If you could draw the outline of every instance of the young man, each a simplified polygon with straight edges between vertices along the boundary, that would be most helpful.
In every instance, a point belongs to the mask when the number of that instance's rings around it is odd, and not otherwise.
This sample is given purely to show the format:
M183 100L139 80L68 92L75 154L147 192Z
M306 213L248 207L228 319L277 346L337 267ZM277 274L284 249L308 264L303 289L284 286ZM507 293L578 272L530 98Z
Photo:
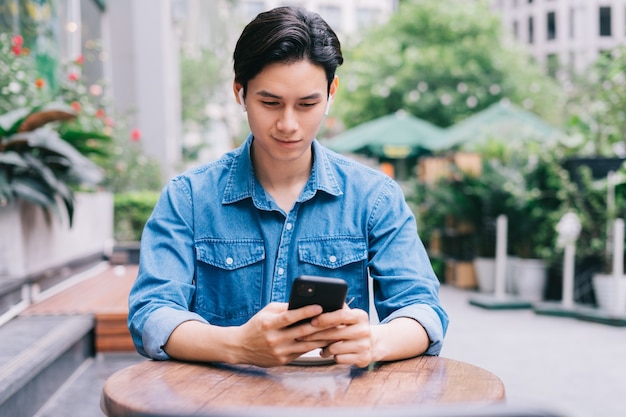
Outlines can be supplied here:
M139 274L130 296L129 327L138 352L152 358L211 362L244 363L267 367L290 363L304 353L321 348L321 356L364 368L373 361L396 360L424 354L438 355L449 320L438 299L438 282L417 232L415 220L398 185L391 178L323 148L315 138L337 88L336 68L343 63L339 41L330 27L316 14L300 8L282 7L260 14L243 31L234 51L234 96L247 115L251 133L243 145L216 161L178 176L166 186L143 232ZM349 283L348 299L355 298L350 307L323 314L320 306L314 305L288 311L286 302L293 281L300 274L342 278ZM373 278L374 301L381 324L370 324L368 278ZM308 324L289 326L305 318L314 318Z

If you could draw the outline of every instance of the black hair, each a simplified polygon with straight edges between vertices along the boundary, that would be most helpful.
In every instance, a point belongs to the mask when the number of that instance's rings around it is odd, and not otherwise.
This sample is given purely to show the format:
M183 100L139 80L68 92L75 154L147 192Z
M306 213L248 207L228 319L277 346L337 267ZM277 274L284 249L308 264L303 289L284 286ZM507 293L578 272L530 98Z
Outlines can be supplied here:
M336 34L328 24L318 14L299 7L279 7L260 14L245 27L237 43L233 54L235 81L242 85L246 91L248 81L260 73L266 65L273 63L290 63L306 60L315 65L321 66L325 71L329 88L335 76L336 68L343 63L343 58L340 43Z

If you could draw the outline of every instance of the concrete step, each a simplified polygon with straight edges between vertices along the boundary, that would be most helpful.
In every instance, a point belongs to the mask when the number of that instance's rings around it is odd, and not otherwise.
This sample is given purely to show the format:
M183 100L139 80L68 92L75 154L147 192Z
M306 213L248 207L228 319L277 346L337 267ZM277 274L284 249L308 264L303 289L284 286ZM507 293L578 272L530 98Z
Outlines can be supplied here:
M94 343L93 339L94 315L81 315L59 316L21 316L13 319L0 327L0 416L31 417L85 361L94 355Z
M95 357L87 359L82 365L58 390L49 400L33 417L105 417L100 407L100 398L105 381L112 373L147 359L136 353L116 352L96 353Z

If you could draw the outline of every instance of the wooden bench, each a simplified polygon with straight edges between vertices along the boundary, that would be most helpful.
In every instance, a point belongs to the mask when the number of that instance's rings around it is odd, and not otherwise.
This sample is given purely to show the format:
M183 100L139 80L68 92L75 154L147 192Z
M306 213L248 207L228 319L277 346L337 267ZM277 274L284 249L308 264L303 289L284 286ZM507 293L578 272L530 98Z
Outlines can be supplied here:
M72 285L56 294L35 302L22 312L21 316L79 315L93 315L95 319L95 352L134 351L134 347L127 327L128 305L128 296L132 285L137 275L138 265L111 265L94 276Z

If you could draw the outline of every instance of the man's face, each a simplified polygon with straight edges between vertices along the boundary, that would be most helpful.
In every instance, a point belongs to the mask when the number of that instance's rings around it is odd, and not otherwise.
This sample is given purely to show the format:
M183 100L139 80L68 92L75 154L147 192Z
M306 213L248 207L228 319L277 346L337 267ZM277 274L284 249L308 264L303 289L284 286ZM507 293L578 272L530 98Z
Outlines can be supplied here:
M320 128L328 98L326 74L322 67L314 65L305 60L289 64L277 63L268 65L255 77L249 81L245 101L249 125L255 139L254 144L255 157L281 162L300 161L310 163L311 144Z

